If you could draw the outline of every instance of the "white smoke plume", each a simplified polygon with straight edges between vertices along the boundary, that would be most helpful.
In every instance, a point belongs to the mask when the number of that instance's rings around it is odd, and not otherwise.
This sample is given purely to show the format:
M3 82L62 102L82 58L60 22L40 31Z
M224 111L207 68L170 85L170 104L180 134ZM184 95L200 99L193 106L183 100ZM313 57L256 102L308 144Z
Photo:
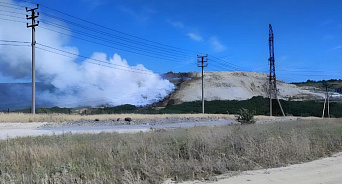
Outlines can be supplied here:
M145 105L155 102L165 97L174 89L174 85L168 81L163 79L158 75L147 69L141 64L134 66L129 66L128 62L117 54L108 57L105 53L94 52L91 57L94 60L85 60L81 62L76 62L77 58L76 56L72 58L63 56L37 49L36 50L36 75L37 81L55 86L53 90L44 90L37 97L37 101L45 101L54 106L67 107L92 106L107 105L113 106L122 104ZM31 73L31 47L19 47L0 45L0 78L5 78L14 81L23 80L30 81ZM30 41L31 35L31 29L26 28L26 24L0 19L0 40L9 40ZM77 48L73 46L68 46L68 38L57 33L51 32L37 27L37 43L41 43L62 50L78 54L79 52ZM96 61L99 60L109 63L104 65L111 67L106 67L94 64L93 63L103 64ZM10 0L1 1L3 2L14 4L16 3ZM9 17L3 17L13 20Z

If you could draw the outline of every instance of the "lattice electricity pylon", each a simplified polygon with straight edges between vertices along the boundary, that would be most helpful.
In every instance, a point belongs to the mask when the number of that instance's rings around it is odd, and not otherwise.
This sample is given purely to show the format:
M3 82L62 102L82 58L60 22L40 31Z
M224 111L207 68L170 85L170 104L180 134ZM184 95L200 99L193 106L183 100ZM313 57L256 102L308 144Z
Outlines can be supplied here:
M274 39L273 30L271 24L269 24L269 51L270 55L269 60L270 64L269 83L269 95L268 93L270 100L270 116L272 116L272 103L273 99L276 99L282 112L283 116L285 116L285 115L280 102L278 98L278 91L276 85L276 79L275 68L274 49Z

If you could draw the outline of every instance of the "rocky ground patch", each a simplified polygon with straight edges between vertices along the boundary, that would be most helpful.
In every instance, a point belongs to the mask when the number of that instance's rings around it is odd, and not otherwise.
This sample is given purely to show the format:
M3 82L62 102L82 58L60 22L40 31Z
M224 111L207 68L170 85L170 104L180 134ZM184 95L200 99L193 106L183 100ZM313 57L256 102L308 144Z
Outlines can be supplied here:
M221 119L217 117L170 117L154 119L134 119L127 117L128 118L120 119L122 118L114 119L102 120L96 119L92 120L86 119L82 119L77 121L73 121L57 123L51 123L45 124L40 128L52 128L56 127L73 126L107 126L128 125L151 125L151 126L155 125L172 124L178 123L199 122L206 122L217 121ZM130 118L131 120L132 121L124 120Z

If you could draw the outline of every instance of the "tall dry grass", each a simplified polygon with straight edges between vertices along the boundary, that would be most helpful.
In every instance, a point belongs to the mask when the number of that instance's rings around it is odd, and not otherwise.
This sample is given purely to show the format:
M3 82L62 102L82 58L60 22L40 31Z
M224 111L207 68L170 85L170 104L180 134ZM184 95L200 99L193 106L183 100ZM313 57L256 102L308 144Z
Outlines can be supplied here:
M35 114L35 115L23 113L0 113L0 123L3 122L58 122L71 121L75 121L83 119L87 119L92 120L97 119L102 120L111 119L115 119L119 118L123 119L126 117L130 117L134 119L151 119L171 117L215 117L227 119L232 119L236 118L232 115L218 114L109 114L93 115L61 114Z
M304 162L323 157L342 150L342 123L340 119L331 121L287 122L258 125L236 125L217 127L196 127L188 129L181 129L166 131L160 131L132 134L121 134L75 135L67 134L59 136L46 136L12 139L0 142L0 183L7 183L136 183L161 183L167 178L173 178L179 181L207 178L231 171L235 171L284 166L290 164Z

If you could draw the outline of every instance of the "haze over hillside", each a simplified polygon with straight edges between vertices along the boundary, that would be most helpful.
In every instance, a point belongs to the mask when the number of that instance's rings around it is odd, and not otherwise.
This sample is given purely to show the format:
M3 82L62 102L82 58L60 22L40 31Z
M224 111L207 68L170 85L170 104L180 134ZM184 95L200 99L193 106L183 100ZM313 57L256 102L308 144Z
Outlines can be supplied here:
M267 97L268 79L267 74L254 72L205 72L204 84L205 92L205 100L209 101L216 100L244 100L252 98L254 96L260 96ZM177 89L171 93L169 93L169 97L157 105L160 106L165 106L168 104L179 104L183 102L188 102L201 100L201 73L191 72L193 73L169 73L162 76L165 78L174 83L177 87ZM0 84L1 89L0 96L1 100L0 107L3 111L8 108L12 109L29 108L31 104L31 83L4 84ZM277 86L279 90L279 98L287 100L313 100L322 99L324 95L323 93L316 93L300 88L293 84L289 84L282 81L277 81ZM67 107L98 106L97 104L84 100L81 106L79 105L80 101L71 101L63 106L60 105L48 100L48 98L42 98L43 94L46 93L58 95L59 93L57 89L52 85L48 85L41 83L37 83L37 107L50 107L54 106ZM92 96L93 99L100 98L114 98L114 97L99 96L99 94L94 93ZM159 97L151 98L150 99L152 103L162 99ZM131 102L121 100L121 102L115 105L129 104ZM119 100L120 96L114 96ZM155 89L159 89L157 85Z

